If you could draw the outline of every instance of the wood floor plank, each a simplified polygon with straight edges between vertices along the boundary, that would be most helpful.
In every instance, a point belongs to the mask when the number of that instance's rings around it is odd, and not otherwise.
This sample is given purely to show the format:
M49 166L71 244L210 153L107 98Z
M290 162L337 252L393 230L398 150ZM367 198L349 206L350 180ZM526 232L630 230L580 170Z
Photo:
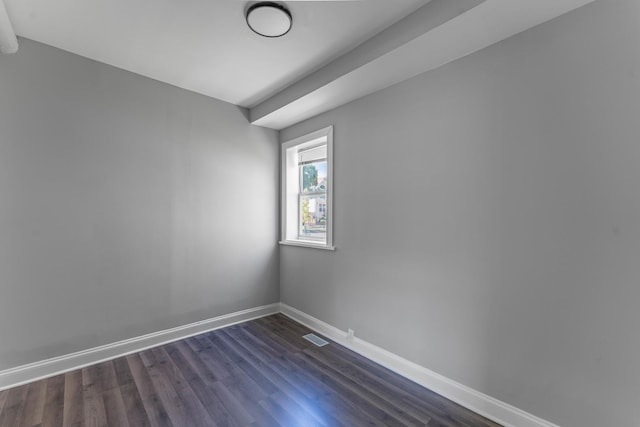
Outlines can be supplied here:
M324 414L331 414L345 426L372 425L380 425L376 422L365 413L359 409L354 407L337 392L325 383L322 377L318 377L307 371L291 360L290 356L284 354L283 356L274 360L270 366L281 375L290 378L303 395L317 405Z
M381 419L385 424L390 425L397 423L400 425L415 425L426 421L430 421L429 417L425 420L415 417L411 412L406 410L394 400L385 399L384 395L379 392L362 386L362 384L355 379L347 375L349 371L339 366L327 363L315 352L308 349L299 354L322 372L338 384L345 393L357 395L361 399L371 405L380 410L380 415Z
M324 410L337 414L336 417L345 421L344 425L382 425L382 421L375 419L375 415L369 413L351 399L347 398L329 384L327 378L316 370L311 369L304 361L296 357L300 349L294 346L291 341L284 337L267 331L279 328L277 326L271 327L267 325L265 338L275 345L286 347L290 346L295 350L284 352L282 357L278 358L273 365L276 369L282 369L298 381L305 392L310 393L309 397L315 400L325 408ZM301 340L300 347L307 347L306 340ZM258 329L263 326L257 324Z
M4 406L8 397L9 391L10 390L3 390L5 391L0 391L0 414L2 413Z
M58 375L42 381L46 381L45 405L42 420L42 427L57 427L63 425L64 397L64 391L65 375Z
M399 427L406 425L402 420L395 417L394 414L387 413L384 408L375 403L370 401L365 394L349 387L330 371L326 371L316 365L314 361L303 354L299 353L291 357L291 361L299 366L302 370L307 371L312 375L321 380L331 389L335 391L344 401L350 405L353 411L360 411L361 414L376 421L376 424Z
M207 411L215 421L218 426L223 427L231 427L239 425L235 418L231 415L232 409L227 408L212 386L217 380L215 376L197 356L187 344L183 342L178 342L167 345L166 349L172 359L180 370L182 374L204 406Z
M99 370L99 365L94 365L82 369L82 374L84 417L85 425L92 427L102 427L107 426L107 419L103 397L102 383Z
M228 411L235 423L240 426L252 425L257 422L246 409L240 400L236 398L233 394L220 380L211 385L211 388L222 402L224 406Z
M221 352L219 348L215 347L203 334L198 336L186 339L185 341L212 372L215 372L218 379L222 379L231 375L235 367L230 363L227 360Z
M277 362L275 362L268 368L274 372L276 382L280 377L279 385L288 398L303 408L308 415L303 418L308 419L312 419L316 421L321 425L330 426L340 426L347 423L352 417L348 415L346 418L341 416L341 409L345 409L335 400L335 396L319 393L315 395L308 393L307 383L302 381L290 372L287 368L282 366Z
M250 353L255 354L263 363L269 363L274 357L278 357L282 353L282 349L275 348L262 340L258 337L250 334L250 327L248 323L237 325L224 329L225 332L231 336Z
M401 400L411 406L422 408L429 416L432 424L439 421L445 424L450 423L457 426L494 426L498 425L423 387L406 379L367 359L356 354L350 350L338 345L322 348L333 354L338 355L351 364L364 367L365 370L369 371L376 377L396 386L388 388L386 394L398 398L398 389L404 389L409 393L405 393ZM312 331L280 314L261 319L262 323L272 324L283 337L301 336ZM323 351L299 340L296 341L307 351Z
M147 427L151 426L148 415L137 387L126 358L122 357L112 361L120 391L125 407L127 419L130 426L143 427Z
M296 387L296 384L292 383L288 375L281 375L272 368L271 364L276 357L270 349L274 349L250 334L246 327L235 330L229 332L236 339L238 344L244 348L250 359L268 380L276 386L278 390L272 397L277 396L285 396L289 401L303 409L304 414L299 414L302 420L312 419L317 425L330 425L335 426L341 424L331 414L319 410L317 402L307 398L301 390ZM254 341L259 341L260 345L254 345Z
M303 330L298 333L288 332L283 336L304 346L304 350L298 352L299 357L304 358L309 363L335 380L343 392L348 394L355 393L360 398L381 410L377 415L387 424L398 423L412 425L429 422L431 418L425 414L414 413L395 399L391 401L385 398L382 387L372 389L361 382L361 378L357 378L352 375L348 365L338 363L334 360L329 360L326 356L332 351L329 346L320 348L309 344L299 339L308 331Z
M155 387L145 366L141 358L139 353L137 353L126 357L127 363L142 401L142 403L151 425L156 426L169 427L173 425L163 404L156 391Z
M211 344L210 348L216 348L218 356L226 367L231 370L229 375L220 381L232 394L241 404L244 409L254 420L253 424L261 426L275 426L279 425L276 420L259 405L258 401L267 397L268 393L263 390L245 371L248 367L244 365L244 359L231 349L219 336L218 331L213 331L202 338L208 340Z
M260 389L251 378L239 369L235 374L221 381L225 386L240 403L244 409L254 420L254 425L259 426L279 426L280 424L267 412L259 405L259 400L263 399L267 397Z
M188 417L186 410L178 394L171 384L169 380L165 378L158 366L158 362L153 352L149 350L138 353L150 378L158 397L162 403L173 425L178 426L186 425Z
M239 368L253 380L263 393L270 395L278 391L278 387L275 385L265 376L261 366L262 362L256 358L257 351L248 351L231 336L221 330L215 335L224 346L224 351L233 357L236 364Z
M115 369L112 360L98 365L100 380L101 378L103 399L108 426L115 426L128 427L129 423L127 414L127 410L122 396Z
M188 415L188 424L192 426L213 427L217 426L217 424L207 411L191 387L190 383L186 380L179 369L174 363L164 347L160 347L151 350L159 364L157 365L164 376L175 390L185 408Z
M20 427L30 427L42 424L42 418L44 410L46 387L46 382L40 381L30 384L29 383L25 405L20 423ZM2 404L0 404L0 413L1 411Z
M0 414L0 425L15 426L20 424L24 408L26 404L26 399L28 391L28 385L23 385L9 390L2 412Z
M185 366L188 366L192 371L194 376L196 376L206 384L213 383L223 377L220 373L208 367L194 350L188 345L186 341L182 340L167 345L167 350L173 358L179 358Z
M276 422L281 426L301 426L302 422L298 420L295 416L290 413L271 398L270 397L260 400L258 403L261 408Z
M381 380L377 377L362 369L346 360L336 357L331 351L314 351L310 348L303 351L318 361L329 369L337 370L341 376L367 391L369 393L385 400L388 405L394 405L394 411L400 410L413 417L414 421L425 423L429 422L431 418L425 411L407 402L412 399L411 395L403 390ZM388 393L389 390L393 390L393 394Z
M65 373L65 381L63 407L63 426L82 426L84 423L84 401L82 375L82 371L78 370Z
M284 424L287 425L296 425L302 427L323 427L332 424L327 424L326 420L319 419L309 413L307 409L299 405L296 399L295 399L283 392L277 392L270 396L268 402L272 409L271 410L279 411L271 414L281 423L281 416L277 413L284 413L293 420L292 424Z
M498 425L411 381L333 342L323 347L318 347L302 338L310 329L281 314L277 314L224 328L4 391L0 391L0 427L114 426L131 427L213 426L224 427L342 427L379 426L494 427Z
M192 337L182 341L189 348L196 359L192 360L199 366L201 371L210 371L214 373L216 381L208 383L208 388L216 397L220 402L224 408L223 418L233 425L249 425L256 422L250 414L245 409L242 404L220 380L232 376L235 368L223 355L220 349L214 346L204 335ZM184 349L183 353L188 351Z

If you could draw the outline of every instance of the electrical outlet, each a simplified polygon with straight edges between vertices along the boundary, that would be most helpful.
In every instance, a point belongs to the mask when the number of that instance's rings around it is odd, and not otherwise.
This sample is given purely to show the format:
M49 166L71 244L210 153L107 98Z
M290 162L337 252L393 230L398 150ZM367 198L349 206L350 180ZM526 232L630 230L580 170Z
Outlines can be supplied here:
M354 338L355 333L353 329L348 329L347 334L347 340L352 341Z

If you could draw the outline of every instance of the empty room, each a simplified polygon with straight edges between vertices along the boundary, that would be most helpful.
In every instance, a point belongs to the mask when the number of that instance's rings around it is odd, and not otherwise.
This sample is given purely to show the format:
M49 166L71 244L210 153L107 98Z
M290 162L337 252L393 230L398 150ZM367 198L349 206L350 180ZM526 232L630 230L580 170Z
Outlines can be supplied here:
M244 426L637 427L640 423L640 21L638 0L295 0L275 1L213 0L0 0L0 426Z

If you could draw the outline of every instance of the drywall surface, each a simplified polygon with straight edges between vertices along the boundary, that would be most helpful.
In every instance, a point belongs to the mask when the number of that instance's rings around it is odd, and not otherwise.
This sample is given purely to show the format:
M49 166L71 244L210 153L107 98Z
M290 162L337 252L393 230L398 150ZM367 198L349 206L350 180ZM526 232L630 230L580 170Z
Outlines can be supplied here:
M279 301L277 232L278 228L278 133L248 124L245 111L230 104L201 96L23 39L18 54L0 57L0 369L11 367L232 312Z
M600 0L470 56L282 131L282 142L332 124L335 138L335 252L295 247L281 247L281 301L344 330L354 328L356 335L457 381L564 427L636 426L640 417L640 333L640 48L640 2L633 0Z

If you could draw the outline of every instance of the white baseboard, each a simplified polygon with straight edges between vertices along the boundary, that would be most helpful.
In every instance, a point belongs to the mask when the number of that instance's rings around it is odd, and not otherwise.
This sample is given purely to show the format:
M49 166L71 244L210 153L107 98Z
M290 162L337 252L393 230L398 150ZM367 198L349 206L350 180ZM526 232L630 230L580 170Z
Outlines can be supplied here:
M560 427L554 424L450 379L361 339L356 337L350 340L347 339L347 333L337 328L286 304L280 303L280 310L283 314L363 356L455 402L471 410L507 427Z
M61 356L5 370L0 371L0 390L6 389L98 363L189 337L242 322L278 313L280 305L276 303L231 313L182 326L153 333Z

